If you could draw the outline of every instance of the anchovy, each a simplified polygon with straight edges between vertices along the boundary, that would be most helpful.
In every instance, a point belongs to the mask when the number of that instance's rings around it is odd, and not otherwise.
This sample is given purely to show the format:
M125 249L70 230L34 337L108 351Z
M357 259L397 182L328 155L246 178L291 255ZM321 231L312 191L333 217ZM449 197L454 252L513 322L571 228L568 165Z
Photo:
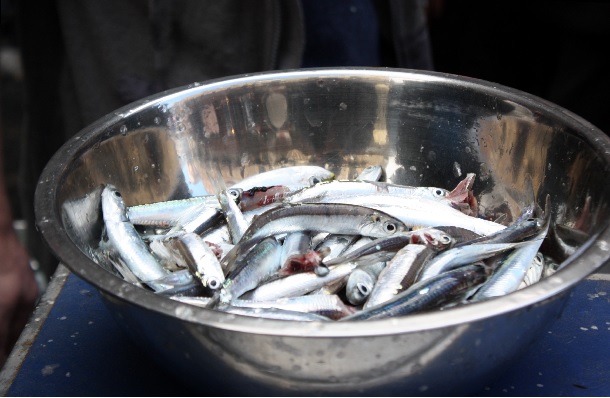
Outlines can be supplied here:
M326 316L315 313L307 312L302 312L271 307L244 307L228 304L222 304L217 307L218 310L233 314L248 316L252 317L272 319L294 321L304 321L308 322L319 321L331 321L332 319Z
M436 253L425 245L409 244L399 250L393 258L389 261L381 272L373 289L363 307L368 308L389 300L402 291L410 287L414 282L416 276L425 262Z
M335 320L354 313L354 309L348 306L336 295L309 295L305 296L301 296L264 300L234 300L231 304L234 306L256 308L274 308L293 311L313 313L325 316Z
M312 272L301 273L274 280L270 282L260 285L246 296L250 300L258 301L278 299L284 297L294 297L306 294L321 287L339 280L347 276L357 265L348 263L331 268L329 273L324 276L319 276Z
M389 237L377 239L364 245L356 250L353 250L333 259L323 261L327 266L356 261L359 263L369 262L388 261L402 248L408 244L422 244L430 247L437 251L443 250L451 246L454 241L451 236L441 231L434 228L424 228L408 232L399 233Z
M209 246L199 235L192 233L186 233L174 238L169 239L170 244L177 250L184 259L190 270L200 279L203 286L213 290L219 289L222 285L225 279L224 274L217 257Z
M287 167L275 169L264 172L248 177L237 183L231 185L231 188L239 188L248 190L254 187L280 185L284 186L293 191L316 184L317 183L334 179L335 175L330 171L318 166L290 166Z
M147 284L154 290L163 289L163 286L158 286L152 281L166 276L168 273L150 252L147 246L140 237L135 228L128 220L126 213L126 207L119 191L112 185L108 184L104 188L101 195L103 218L107 236L110 242L122 260L138 279Z
M255 246L249 254L248 258L243 260L244 264L238 264L237 270L231 274L227 275L219 296L221 302L228 303L233 299L239 297L246 292L257 287L263 282L269 279L279 270L281 246L274 237L268 237Z
M506 259L492 274L471 299L471 301L476 301L508 294L518 289L539 249L543 239L535 239L537 240L523 242L522 246L518 248L508 255Z
M217 197L228 227L232 243L236 244L241 238L248 228L249 224L239 208L239 207L231 197L229 192L226 190L222 190L217 193Z
M146 283L150 286L154 286L155 292L160 295L167 296L181 295L186 296L198 296L203 294L202 283L192 275L189 270L186 269L174 272L152 281Z
M538 252L532 261L521 283L518 288L519 289L529 286L537 282L541 279L544 266L544 257L542 253Z
M315 185L290 194L284 198L284 202L289 203L335 203L337 199L355 196L370 195L414 196L438 201L448 206L451 206L451 201L445 198L449 193L448 191L440 188L432 187L419 187L400 185L383 182L344 180L337 180L320 183Z
M389 236L407 229L402 222L379 211L360 206L345 204L298 204L296 205L286 205L274 208L254 218L250 226L234 249L222 259L223 263L230 264L242 257L257 243L266 237L286 233L305 231L360 235L374 237ZM226 268L223 264L224 269L233 269L234 267Z
M184 223L185 216L190 213L192 219L199 212L206 208L220 210L220 205L215 195L206 195L190 198L173 200L133 206L127 207L127 214L129 219L133 224L138 225L156 226L166 228L175 226L181 219ZM242 189L230 189L229 194L238 204L243 194Z
M467 215L450 206L443 205L439 201L427 199L422 197L409 196L403 197L396 195L388 194L384 195L373 195L347 196L333 199L332 203L343 203L363 206L382 211L398 219L410 228L417 227L455 226L465 228L482 235L488 235L505 228L504 225Z
M300 255L306 252L310 248L311 240L311 236L308 232L298 231L287 235L282 244L282 250L280 258L280 263L282 264L282 268L286 266L287 261L291 256Z
M345 288L346 290L346 297L349 302L354 305L359 305L364 303L371 293L378 279L379 275L386 265L386 262L377 262L372 264L360 265L352 271L347 280Z
M380 165L373 165L365 167L356 178L357 181L381 181L384 177L385 173L383 167Z
M315 245L315 250L320 251L327 248L331 251L322 259L325 263L341 255L355 242L361 237L357 235L328 234L318 245Z
M355 313L340 320L344 321L378 319L397 316L401 316L430 310L463 295L475 286L483 282L486 276L484 268L477 265L469 265L436 276L428 280L417 283L388 301Z
M481 243L464 246L447 250L436 256L426 263L416 279L417 282L426 280L442 273L464 265L470 264L483 259L489 258L497 254L525 245L525 242L515 242L513 243L501 243L495 244Z

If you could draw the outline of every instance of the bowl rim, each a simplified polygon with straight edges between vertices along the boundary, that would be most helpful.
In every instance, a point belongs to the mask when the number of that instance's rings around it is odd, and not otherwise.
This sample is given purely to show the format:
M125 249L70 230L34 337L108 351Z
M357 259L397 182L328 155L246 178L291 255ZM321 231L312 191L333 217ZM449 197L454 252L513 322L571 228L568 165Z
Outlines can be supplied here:
M566 261L566 267L533 285L502 297L441 311L411 315L407 317L376 320L339 322L307 322L264 319L225 313L175 301L128 283L99 266L76 246L63 228L60 208L56 203L59 185L70 165L70 161L94 145L94 138L109 127L117 125L125 117L151 107L170 103L194 94L210 93L237 85L280 80L285 82L294 79L362 77L376 76L381 78L440 82L476 88L525 105L531 108L542 108L558 117L567 125L576 126L581 138L598 150L599 155L610 165L610 138L583 118L553 103L528 93L502 85L474 78L439 72L391 68L314 68L260 72L225 77L179 87L158 93L129 104L99 119L78 132L55 153L42 172L35 193L36 227L59 260L78 276L94 286L103 296L118 299L144 309L197 325L235 331L269 335L304 337L345 337L393 335L449 327L478 321L506 313L529 308L556 299L610 260L610 219Z

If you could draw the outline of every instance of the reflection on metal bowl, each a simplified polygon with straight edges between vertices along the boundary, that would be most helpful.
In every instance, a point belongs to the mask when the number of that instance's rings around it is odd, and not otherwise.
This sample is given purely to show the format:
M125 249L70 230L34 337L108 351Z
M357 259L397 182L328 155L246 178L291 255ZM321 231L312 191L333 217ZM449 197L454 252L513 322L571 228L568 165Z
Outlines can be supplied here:
M42 174L36 196L37 225L53 252L75 273L99 288L110 310L134 341L160 363L205 394L207 383L220 383L237 394L333 393L338 394L465 394L479 390L531 344L560 313L572 287L610 259L610 183L610 140L601 131L569 111L526 93L478 80L438 73L385 69L318 69L254 74L197 84L162 93L127 106L82 130L59 150ZM565 259L565 268L538 283L503 297L442 311L385 320L354 322L301 322L260 319L218 312L176 302L125 282L91 259L102 229L99 203L100 187L109 183L119 188L128 206L211 193L212 184L204 170L206 162L218 163L227 185L259 172L284 166L305 164L325 166L340 178L352 178L370 164L383 164L389 182L413 185L452 187L468 173L477 173L474 191L486 216L504 213L515 216L527 202L525 181L531 178L539 204L548 193L551 197L553 217L563 225L575 226L590 237L579 249Z

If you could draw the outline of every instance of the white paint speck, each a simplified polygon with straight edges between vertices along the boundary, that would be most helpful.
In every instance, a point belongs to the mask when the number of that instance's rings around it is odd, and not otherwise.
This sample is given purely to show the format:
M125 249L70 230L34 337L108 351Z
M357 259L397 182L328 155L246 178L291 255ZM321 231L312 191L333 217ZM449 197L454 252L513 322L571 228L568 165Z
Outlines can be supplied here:
M409 169L413 171L416 171L416 169L417 171L416 166L412 165Z
M66 317L68 316L63 316L59 318L59 320L63 320L62 321L68 318Z
M607 293L604 291L596 293L599 295L597 296L605 296Z
M419 391L422 392L423 392L427 391L429 387L427 385L423 385L419 387Z
M53 342L53 339L49 339L48 342L49 343Z
M92 325L94 322L93 321L89 321L88 324L88 325Z
M61 365L57 364L50 364L52 365L47 365L42 368L41 372L43 376L47 376L53 374L55 369L59 367Z
M544 387L544 385L542 384L536 384L536 386L540 388Z
M67 378L71 377L71 373L69 372L68 371L65 375L65 377L69 377Z
M593 325L589 328L593 330L598 330L598 327L594 325Z
M588 331L588 328L582 327L580 327L580 330L587 331Z

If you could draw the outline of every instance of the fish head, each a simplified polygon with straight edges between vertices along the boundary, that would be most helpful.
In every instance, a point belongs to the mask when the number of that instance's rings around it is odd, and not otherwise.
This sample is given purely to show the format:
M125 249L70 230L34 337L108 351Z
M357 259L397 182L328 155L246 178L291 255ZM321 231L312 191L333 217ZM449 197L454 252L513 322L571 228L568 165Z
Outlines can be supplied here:
M101 196L102 208L104 219L105 221L122 222L128 221L126 206L121 194L115 186L109 184L104 187Z
M404 223L395 218L383 213L375 211L365 218L360 227L361 235L371 237L385 237L393 235L396 233L403 232L407 229Z
M440 251L451 247L455 244L456 240L448 234L443 231L437 229L431 228L425 228L413 231L413 236L412 234L410 244L422 244L428 246L436 251Z

